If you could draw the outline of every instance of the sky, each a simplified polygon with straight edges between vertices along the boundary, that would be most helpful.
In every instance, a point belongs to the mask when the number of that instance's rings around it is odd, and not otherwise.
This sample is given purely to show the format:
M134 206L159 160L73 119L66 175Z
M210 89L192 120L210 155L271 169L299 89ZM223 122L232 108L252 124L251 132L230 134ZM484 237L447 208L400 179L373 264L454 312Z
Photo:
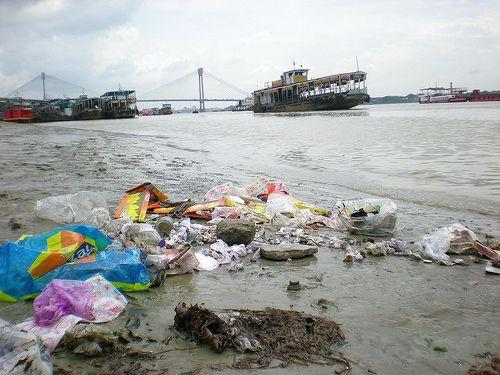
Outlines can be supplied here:
M292 68L292 62L310 69L310 78L356 70L356 56L360 69L368 73L368 91L371 96L404 95L435 84L447 86L451 80L455 87L479 88L485 90L500 89L500 1L477 0L473 1L417 1L338 1L334 0L284 1L184 0L148 1L78 1L64 0L16 1L0 0L0 96L8 94L43 71L50 75L98 93L119 88L136 89L138 97L153 93L157 95L197 96L197 82L195 73L176 84L156 89L201 67L218 77L248 92L263 87L266 82L278 79L281 73ZM206 97L228 95L216 81L207 76L205 84Z

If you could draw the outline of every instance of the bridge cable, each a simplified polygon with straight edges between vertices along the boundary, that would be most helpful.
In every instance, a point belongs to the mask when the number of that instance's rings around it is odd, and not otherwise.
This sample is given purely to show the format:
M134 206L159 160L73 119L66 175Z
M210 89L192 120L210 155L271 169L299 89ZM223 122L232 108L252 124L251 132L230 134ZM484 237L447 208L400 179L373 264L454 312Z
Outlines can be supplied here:
M191 76L192 75L197 74L197 71L193 71L193 72L188 73L185 75L167 83L159 86L156 88L148 91L143 94L144 96L158 90L166 87L183 80Z
M222 84L246 96L246 97L251 96L250 93L246 92L246 91L239 88L221 79L209 72L205 70L204 72L209 76L216 80Z

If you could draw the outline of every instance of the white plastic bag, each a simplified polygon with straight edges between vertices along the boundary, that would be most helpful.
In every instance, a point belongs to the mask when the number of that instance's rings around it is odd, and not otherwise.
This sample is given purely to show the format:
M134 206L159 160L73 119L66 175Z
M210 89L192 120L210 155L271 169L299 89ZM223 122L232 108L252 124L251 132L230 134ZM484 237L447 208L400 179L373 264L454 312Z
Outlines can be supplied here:
M423 236L423 238L420 244L422 251L422 256L437 261L441 261L445 262L449 261L449 257L446 253L463 254L469 251L473 251L474 245L474 241L477 241L477 236L463 225L456 223L448 227L439 228L429 234Z
M395 203L389 199L364 199L352 201L341 201L337 202L336 206L339 211L339 218L349 231L354 234L360 234L376 236L384 236L392 234L395 228L397 207ZM365 216L353 217L352 214L360 211L363 210L367 215Z
M92 210L87 217L83 222L83 223L100 229L107 225L110 221L110 216L109 212L107 208L99 207L92 209Z
M289 199L287 195L277 193L273 194L269 194L266 206L265 212L272 217L277 213L283 214L287 214L291 216L295 216L299 210L293 202Z
M83 223L90 214L93 209L100 208L107 209L107 204L105 199L98 193L86 191L82 191L77 193L44 198L36 202L35 211L35 215L41 218L48 219L60 224Z
M134 223L129 227L127 235L134 241L136 241L144 245L151 246L157 246L159 242L160 242L162 238L154 228L153 226L147 223Z
M219 267L219 262L215 259L212 257L205 255L201 251L194 253L194 254L197 259L199 263L197 267L198 270L202 270L211 271Z

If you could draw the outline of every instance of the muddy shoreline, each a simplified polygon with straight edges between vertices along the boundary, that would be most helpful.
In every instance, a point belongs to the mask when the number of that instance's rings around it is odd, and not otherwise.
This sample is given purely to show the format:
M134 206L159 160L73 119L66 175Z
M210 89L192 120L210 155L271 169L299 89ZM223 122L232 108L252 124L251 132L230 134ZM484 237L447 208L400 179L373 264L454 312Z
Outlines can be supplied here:
M243 271L232 274L220 269L169 278L163 287L129 295L129 303L123 314L105 326L121 329L134 320L136 334L144 338L138 344L146 350L159 351L158 344L169 337L168 350L155 363L147 362L151 368L176 373L200 369L205 373L213 372L210 367L232 362L235 353L220 354L186 341L172 329L175 305L179 302L203 303L212 308L264 308L269 306L300 311L329 318L340 324L347 339L343 352L355 364L352 373L361 374L371 371L381 374L416 373L464 373L482 354L500 352L497 311L500 306L497 277L485 275L483 265L445 267L434 264L424 264L397 257L370 257L360 264L343 264L343 251L321 248L316 257L281 263L260 259L255 263L245 258ZM248 182L263 174L284 179L297 196L320 206L330 206L338 199L367 196L362 193L335 184L300 176L300 170L291 170L289 166L252 167L246 160L219 160L210 153L210 147L188 147L176 145L175 137L168 137L66 128L44 124L24 125L1 124L1 149L0 206L3 212L0 227L0 239L17 239L21 233L38 233L58 226L32 215L34 202L42 197L86 190L105 192L110 208L116 207L124 190L146 180L153 182L172 198L199 198L211 187L222 182ZM395 199L399 209L397 238L413 241L434 228L459 222L481 235L500 237L500 223L496 214L482 214L474 211L424 205ZM105 365L105 358L87 359L57 352L53 356L54 364L77 372L96 373ZM19 302L14 304L0 303L0 317L15 323L32 316L31 302ZM285 287L292 278L310 287L298 292L288 292ZM13 231L8 227L10 217L19 217L26 225L25 230ZM266 373L303 373L304 367L292 366L286 369L268 369ZM328 366L307 369L319 373L330 373ZM316 304L320 298L329 301L326 309ZM444 346L446 351L433 350L434 345Z

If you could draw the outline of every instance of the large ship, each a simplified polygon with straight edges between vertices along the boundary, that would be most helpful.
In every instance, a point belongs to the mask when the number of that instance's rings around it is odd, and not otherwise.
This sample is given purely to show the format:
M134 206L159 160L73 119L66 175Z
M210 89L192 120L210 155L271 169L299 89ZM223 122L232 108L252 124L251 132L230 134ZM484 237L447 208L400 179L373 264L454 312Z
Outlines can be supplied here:
M464 102L468 101L467 88L454 88L452 82L450 82L450 88L440 87L431 87L420 89L419 98L419 103L423 104L436 103L443 103Z
M136 95L134 90L119 90L107 92L99 97L88 98L86 95L82 95L77 99L73 105L73 118L77 120L115 119L122 118L131 118L135 117L137 111L136 100Z
M366 84L366 73L361 71L331 75L314 79L308 79L308 69L299 68L284 72L279 80L268 83L264 89L258 90L253 93L253 112L281 112L338 110L349 109L369 100Z

